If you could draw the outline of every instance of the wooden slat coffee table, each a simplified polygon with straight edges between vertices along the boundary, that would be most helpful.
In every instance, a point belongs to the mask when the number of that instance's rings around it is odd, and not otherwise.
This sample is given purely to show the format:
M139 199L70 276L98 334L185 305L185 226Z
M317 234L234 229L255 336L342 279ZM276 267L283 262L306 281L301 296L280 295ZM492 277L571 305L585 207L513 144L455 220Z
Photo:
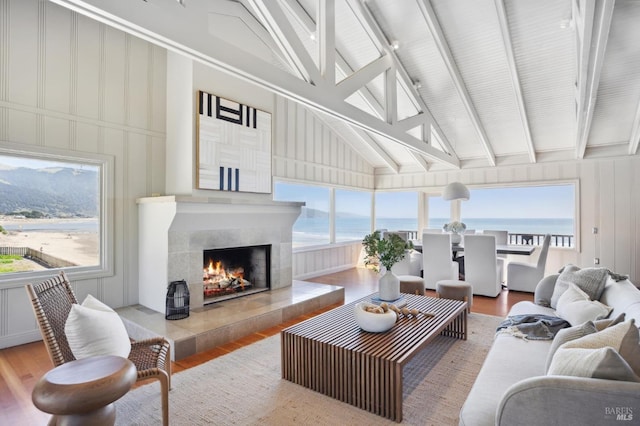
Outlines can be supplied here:
M361 330L355 320L354 305L361 301L369 301L374 294L332 310L281 331L282 374L283 378L352 405L398 422L402 421L402 391L403 385L402 370L405 364L439 334L466 340L467 326L466 302L405 294L407 307L435 313L434 318L420 315L416 318L401 316L392 329L383 333L371 333Z

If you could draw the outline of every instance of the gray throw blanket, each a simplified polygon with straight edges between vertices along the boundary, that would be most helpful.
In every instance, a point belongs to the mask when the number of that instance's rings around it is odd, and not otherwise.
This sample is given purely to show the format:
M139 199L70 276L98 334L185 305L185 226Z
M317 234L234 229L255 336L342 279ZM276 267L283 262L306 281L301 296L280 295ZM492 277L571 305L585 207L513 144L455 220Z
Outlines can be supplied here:
M563 328L571 326L566 320L558 317L540 314L525 314L507 317L497 328L496 333L506 333L525 340L552 340L557 332Z

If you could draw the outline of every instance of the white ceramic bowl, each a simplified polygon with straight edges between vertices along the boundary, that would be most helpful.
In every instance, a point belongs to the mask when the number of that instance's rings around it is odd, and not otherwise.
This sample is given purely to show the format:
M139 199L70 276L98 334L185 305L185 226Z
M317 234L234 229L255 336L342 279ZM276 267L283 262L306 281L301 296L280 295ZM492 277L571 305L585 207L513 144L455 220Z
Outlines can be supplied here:
M374 313L365 311L366 306L378 306L368 302L360 302L355 305L355 319L360 328L369 332L385 332L392 328L397 319L395 311L389 310L385 313Z

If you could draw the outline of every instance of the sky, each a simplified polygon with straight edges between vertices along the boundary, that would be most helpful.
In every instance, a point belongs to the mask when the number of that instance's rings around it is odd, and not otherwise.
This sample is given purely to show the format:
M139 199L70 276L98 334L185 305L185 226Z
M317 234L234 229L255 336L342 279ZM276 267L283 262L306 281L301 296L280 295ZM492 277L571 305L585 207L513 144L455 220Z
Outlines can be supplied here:
M462 202L461 208L462 218L575 218L575 190L573 184L498 188L470 189L470 200ZM418 209L418 197L415 191L409 192L376 192L376 216L383 218L416 218ZM329 206L329 189L320 187L276 183L277 200L307 201L307 207L327 211ZM336 190L337 211L366 216L370 214L370 194L366 192ZM450 202L443 200L439 195L433 195L429 202L429 216L433 218L450 217Z
M22 167L34 169L38 169L52 167L74 167L74 164L61 162L57 162L45 160L34 159L22 157L4 155L0 155L0 164L2 164L14 167Z

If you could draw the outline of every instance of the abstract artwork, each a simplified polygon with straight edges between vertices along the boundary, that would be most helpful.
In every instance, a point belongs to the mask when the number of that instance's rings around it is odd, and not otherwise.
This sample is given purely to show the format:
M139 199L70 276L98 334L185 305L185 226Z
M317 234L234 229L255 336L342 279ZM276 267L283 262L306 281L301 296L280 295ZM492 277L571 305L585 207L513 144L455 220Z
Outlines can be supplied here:
M199 90L198 97L197 141L197 188L241 192L271 193L271 114L240 103L222 98Z

